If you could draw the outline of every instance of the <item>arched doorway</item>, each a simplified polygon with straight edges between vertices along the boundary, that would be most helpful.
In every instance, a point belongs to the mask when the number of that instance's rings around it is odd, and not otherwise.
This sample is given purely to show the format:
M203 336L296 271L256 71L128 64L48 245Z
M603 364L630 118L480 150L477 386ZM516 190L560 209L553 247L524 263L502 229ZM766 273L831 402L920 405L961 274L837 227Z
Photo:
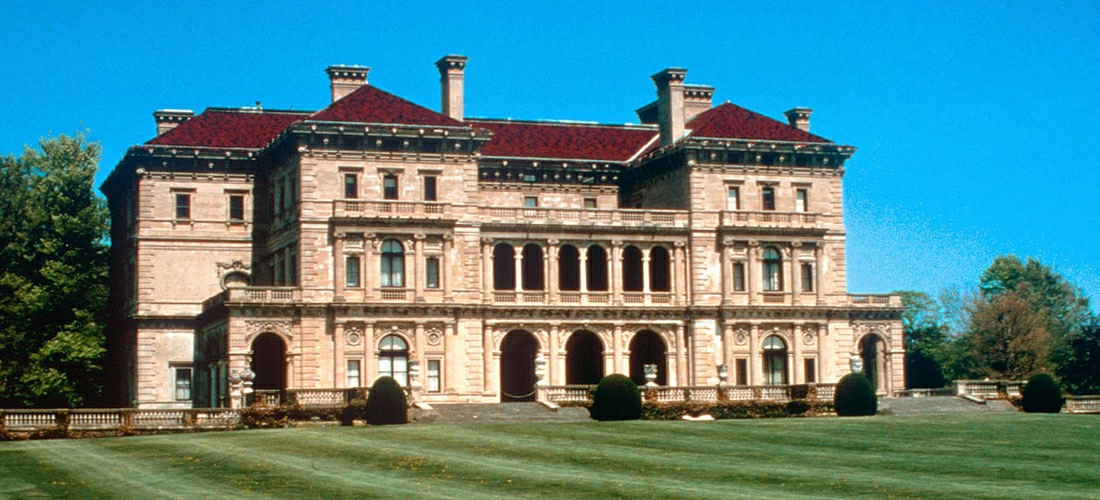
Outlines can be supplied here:
M281 337L273 333L263 333L256 337L252 344L252 355L250 369L255 375L253 386L255 390L285 390L287 381L286 345Z
M653 364L657 365L657 373L656 384L663 386L667 384L667 351L665 343L659 335L649 330L644 330L637 333L630 342L630 378L639 386L646 384L644 365Z
M528 332L520 330L515 330L508 333L501 342L500 378L501 402L535 401L536 394L535 359L537 355L539 346L538 342L533 335Z
M764 339L762 346L763 354L764 381L766 385L788 385L787 366L787 347L785 342L778 336L772 335Z
M566 345L566 383L571 385L576 384L590 385L599 383L603 376L603 346L599 339L594 333L586 331L577 331L571 335Z
M392 377L397 383L403 387L408 387L408 361L409 353L407 344L400 336L394 335L388 335L380 341L378 349L378 377L387 376Z
M860 342L860 354L863 364L863 372L872 383L878 393L887 391L886 377L887 373L885 366L886 360L885 343L881 338L876 335L867 335Z

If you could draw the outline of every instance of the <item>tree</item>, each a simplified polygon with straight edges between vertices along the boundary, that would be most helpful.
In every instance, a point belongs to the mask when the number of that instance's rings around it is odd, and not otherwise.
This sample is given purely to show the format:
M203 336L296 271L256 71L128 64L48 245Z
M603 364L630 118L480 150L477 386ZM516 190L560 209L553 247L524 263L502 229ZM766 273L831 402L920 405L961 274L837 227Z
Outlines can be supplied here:
M1070 335L1065 342L1057 346L1056 352L1052 354L1057 366L1063 386L1068 393L1077 395L1100 394L1100 318L1093 317L1086 325Z
M906 388L939 388L944 386L946 382L943 371L943 364L950 347L946 326L943 322L941 309L938 303L925 293L913 291L899 291L904 308L902 319L906 352Z
M38 150L27 147L20 157L9 155L0 159L0 236L0 407L45 406L79 406L98 395L106 317L108 256L106 241L108 218L105 206L92 190L101 149L97 143L87 143L83 134L41 139Z
M1006 292L1001 294L977 297L971 306L969 330L960 340L960 347L973 376L1001 379L1020 380L1047 369L1051 340L1051 335L1047 327L1049 320L1045 311L1031 307L1026 297L1018 292Z

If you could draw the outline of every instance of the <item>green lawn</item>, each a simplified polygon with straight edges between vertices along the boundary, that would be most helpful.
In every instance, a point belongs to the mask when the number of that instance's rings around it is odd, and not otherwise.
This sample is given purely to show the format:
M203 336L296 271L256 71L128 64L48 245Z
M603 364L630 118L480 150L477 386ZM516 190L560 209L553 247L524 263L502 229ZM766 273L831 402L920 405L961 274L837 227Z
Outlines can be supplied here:
M267 430L119 438L0 443L0 497L163 498L441 497L682 498L911 498L1100 498L1100 416L1003 414L950 417L897 417L748 420L705 422L628 422L618 423L425 425Z

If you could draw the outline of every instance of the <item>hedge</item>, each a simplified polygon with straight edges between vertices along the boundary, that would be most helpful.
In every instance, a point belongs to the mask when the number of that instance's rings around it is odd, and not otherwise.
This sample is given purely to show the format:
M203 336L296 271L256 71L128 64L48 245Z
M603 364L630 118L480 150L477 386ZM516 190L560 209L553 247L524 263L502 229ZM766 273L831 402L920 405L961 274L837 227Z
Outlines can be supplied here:
M716 419L745 419L768 418L811 417L833 412L833 403L826 401L793 400L788 402L770 401L729 401L707 402L673 402L661 403L643 402L642 419L649 420L680 420L685 414L695 417L705 414L711 415Z

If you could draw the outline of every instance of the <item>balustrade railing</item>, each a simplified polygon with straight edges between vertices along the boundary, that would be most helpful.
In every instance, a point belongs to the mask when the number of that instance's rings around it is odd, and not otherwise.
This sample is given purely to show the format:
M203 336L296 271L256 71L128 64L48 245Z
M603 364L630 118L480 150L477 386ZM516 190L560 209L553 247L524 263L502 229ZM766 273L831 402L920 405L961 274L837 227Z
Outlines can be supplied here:
M191 409L169 410L125 409L47 409L43 410L0 410L0 428L15 432L30 432L50 430L75 431L103 431L142 430L202 428L226 428L236 426L239 421L239 411L235 409Z
M1100 413L1100 395L1091 395L1087 396L1066 396L1065 411L1068 413Z
M300 289L296 287L244 287L242 288L228 288L221 295L223 302L273 303L287 303L301 301Z
M902 307L900 295L888 294L849 294L846 301L848 305L854 306L897 307Z
M1027 383L1023 381L986 380L956 380L954 384L956 396L970 396L985 399L1004 399L1012 397L1020 397L1022 388Z
M762 211L722 211L722 226L732 226L736 227L753 226L784 227L813 227L823 221L822 215L818 213L796 212Z
M419 201L371 200L335 200L333 207L333 217L386 217L409 218L445 218L451 215L452 205L447 203Z
M479 213L482 219L491 222L522 222L540 224L584 225L597 224L604 226L642 226L687 227L689 223L689 212L677 210L639 210L631 209L609 210L530 207L479 207Z
M763 400L788 401L792 399L832 400L835 392L835 384L805 384L807 385L761 386L675 386L639 387L643 398L661 403L674 402L713 402L722 400L735 401L759 401ZM566 385L564 386L548 386L547 397L550 402L559 403L591 402L591 389L595 386L579 385Z

